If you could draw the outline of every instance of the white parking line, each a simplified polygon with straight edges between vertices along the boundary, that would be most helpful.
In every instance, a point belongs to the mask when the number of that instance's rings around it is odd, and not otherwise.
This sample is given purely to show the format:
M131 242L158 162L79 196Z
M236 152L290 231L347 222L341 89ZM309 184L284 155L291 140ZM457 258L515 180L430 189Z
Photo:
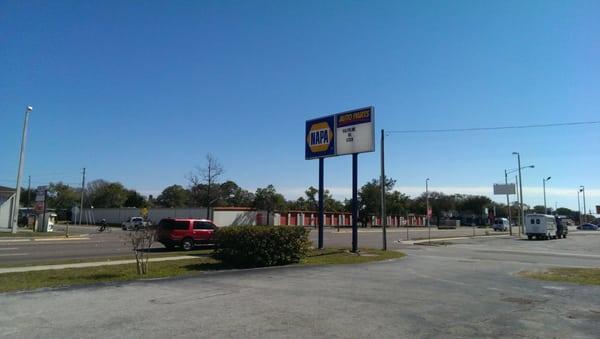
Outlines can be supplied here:
M0 247L0 251L15 250L19 249L18 248L10 247L6 248Z
M0 254L0 257L13 256L22 256L29 255L29 253L10 253L8 254Z

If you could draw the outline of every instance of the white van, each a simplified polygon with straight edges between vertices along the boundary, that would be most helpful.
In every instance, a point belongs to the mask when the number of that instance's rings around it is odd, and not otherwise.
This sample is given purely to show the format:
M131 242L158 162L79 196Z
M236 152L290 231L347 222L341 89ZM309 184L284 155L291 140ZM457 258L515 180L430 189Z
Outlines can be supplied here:
M525 233L529 240L536 236L536 239L548 239L557 238L556 233L557 228L556 224L555 217L551 215L539 214L528 214L525 218Z
M494 231L508 231L508 230L510 226L509 222L507 218L496 218L492 227Z

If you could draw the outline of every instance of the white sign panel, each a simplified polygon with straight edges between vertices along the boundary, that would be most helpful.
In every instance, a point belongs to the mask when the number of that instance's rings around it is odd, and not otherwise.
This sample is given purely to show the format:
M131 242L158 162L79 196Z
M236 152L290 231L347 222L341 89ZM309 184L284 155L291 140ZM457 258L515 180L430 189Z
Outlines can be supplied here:
M494 195L514 195L516 191L515 189L515 185L516 184L513 183L509 184L495 184L493 185Z
M38 186L36 192L36 196L35 201L38 202L44 202L45 200L45 193L48 188L47 186Z
M363 108L336 114L336 131L335 135L336 141L336 155L340 155L374 151L375 147L374 122L374 107Z

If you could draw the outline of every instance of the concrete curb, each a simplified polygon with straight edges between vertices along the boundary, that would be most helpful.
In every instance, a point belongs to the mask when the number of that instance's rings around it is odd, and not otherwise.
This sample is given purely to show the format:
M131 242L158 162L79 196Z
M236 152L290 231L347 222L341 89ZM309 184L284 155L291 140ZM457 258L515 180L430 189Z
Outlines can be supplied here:
M432 243L433 242L439 241L456 240L461 240L479 238L485 238L512 237L509 235L501 234L503 235L482 235L473 237L473 236L456 237L442 238L431 238ZM428 239L421 239L417 240L397 240L396 243L411 245L422 243L425 243L431 241Z
M36 238L32 237L30 238L26 237L10 238L4 239L0 239L0 244L3 243L25 242L56 241L66 241L85 240L89 240L91 239L87 236L84 237L82 236L71 237L67 238L63 236L64 237L58 237Z

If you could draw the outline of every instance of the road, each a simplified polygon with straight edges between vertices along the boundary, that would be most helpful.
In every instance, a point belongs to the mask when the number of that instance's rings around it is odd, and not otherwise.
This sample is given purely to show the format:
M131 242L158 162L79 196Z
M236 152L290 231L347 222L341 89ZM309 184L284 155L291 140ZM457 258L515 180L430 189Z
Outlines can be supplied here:
M109 233L98 233L96 227L76 226L71 226L71 233L85 236L84 240L76 238L62 241L40 239L39 241L26 241L7 238L0 238L0 266L9 264L46 262L50 260L101 258L130 255L132 250L126 246L127 232L116 228ZM351 229L342 229L338 232L335 228L326 228L324 235L324 243L326 247L351 247ZM491 234L495 235L507 233L496 233L487 229L474 229L470 227L461 227L457 229L446 230L430 229L433 238L465 236L477 235ZM382 248L382 238L381 229L367 229L359 229L359 247L366 248ZM405 247L397 240L407 240L406 229L390 228L388 232L388 249L401 249ZM429 233L427 229L417 229L409 228L409 239L426 239ZM310 234L310 238L316 245L317 241L317 232L313 229ZM153 247L158 251L165 250L161 244L156 243ZM57 226L56 235L63 235L62 226Z
M550 241L529 241L510 238L480 238L456 241L446 246L427 246L413 245L404 249L408 256L403 259L373 264L308 267L298 266L212 273L186 278L145 281L129 283L0 295L0 303L4 311L0 320L0 336L16 338L44 337L78 337L87 338L106 337L151 338L175 337L190 338L238 337L337 338L484 338L544 337L553 338L596 338L600 332L600 287L537 281L516 276L516 272L554 266L597 266L600 261L599 235L581 235Z
M25 241L6 238L0 238L0 265L31 262L44 262L50 260L94 258L129 255L132 251L126 246L127 232L116 228L109 233L98 233L95 226L71 226L71 233L86 237L83 239L77 238L61 241L40 239L40 241ZM326 247L351 247L351 229L343 229L338 232L336 229L327 228L325 233L324 242ZM366 248L380 248L382 244L381 229L359 229L359 246ZM459 236L467 236L473 233L473 228L460 228L456 230L438 230L432 227L432 236L436 237ZM393 248L402 248L394 241L406 238L406 229L390 228L388 232L388 247ZM424 229L409 229L409 235L411 239L419 239L428 237L428 231ZM317 232L312 229L310 237L316 244L317 238ZM63 226L57 226L55 234L63 235ZM480 229L475 229L476 233L480 235L484 234L486 230ZM153 247L160 250L163 246L157 243Z

